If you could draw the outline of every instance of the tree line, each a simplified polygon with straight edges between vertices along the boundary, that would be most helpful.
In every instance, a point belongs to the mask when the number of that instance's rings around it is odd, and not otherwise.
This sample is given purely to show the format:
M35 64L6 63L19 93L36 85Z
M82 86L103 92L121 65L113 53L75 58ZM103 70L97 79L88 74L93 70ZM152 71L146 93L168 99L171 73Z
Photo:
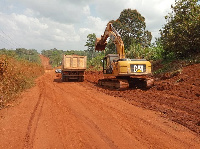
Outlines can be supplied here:
M39 63L41 62L39 56L39 52L38 54L37 50L33 49L17 48L16 50L12 50L3 48L4 49L0 49L0 55L6 55L20 60L21 59L26 60L32 62Z
M175 0L175 6L171 5L172 12L165 16L166 23L162 29L160 29L160 37L155 39L157 40L153 43L151 43L152 37L151 32L146 29L145 17L140 14L137 10L126 9L121 12L119 18L115 20L110 21L119 34L120 34L125 46L126 57L131 58L145 58L149 60L155 60L178 59L182 59L186 58L191 57L200 53L200 6L198 0ZM87 36L88 40L87 39L86 45L89 51L94 52L94 49L96 36L94 33ZM108 43L105 50L105 54L115 53L115 46L110 39Z

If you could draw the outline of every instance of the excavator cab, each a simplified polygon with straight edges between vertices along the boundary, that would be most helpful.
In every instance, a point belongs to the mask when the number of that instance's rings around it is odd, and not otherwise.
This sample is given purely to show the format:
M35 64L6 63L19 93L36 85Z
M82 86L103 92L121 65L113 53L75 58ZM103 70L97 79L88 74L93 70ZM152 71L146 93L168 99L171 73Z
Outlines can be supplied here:
M103 73L106 74L112 74L113 72L113 67L112 63L117 61L118 59L119 61L119 55L117 54L108 54L105 58L104 56L103 63Z

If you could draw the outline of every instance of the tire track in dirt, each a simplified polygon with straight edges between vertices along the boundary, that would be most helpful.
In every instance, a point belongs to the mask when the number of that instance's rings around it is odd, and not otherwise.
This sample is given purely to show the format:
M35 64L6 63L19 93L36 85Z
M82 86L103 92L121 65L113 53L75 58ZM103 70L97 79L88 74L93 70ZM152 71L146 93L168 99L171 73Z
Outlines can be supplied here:
M95 122L88 117L84 116L84 115L79 113L72 108L68 107L68 111L69 109L70 113L73 113L74 117L75 117L79 120L77 121L84 122L84 124L90 126L90 130L91 128L105 143L106 141L106 144L110 147L108 148L113 148L117 149L118 148L110 138L103 132L101 130ZM67 91L63 88L59 86L54 84L55 87L61 91L62 92L58 92L60 93L63 92L64 94L69 93L71 92ZM81 104L81 102L75 102L77 103L72 102L75 104L77 104L80 106L78 107L83 106L85 105ZM72 88L73 91L76 88ZM84 96L83 94L82 96Z
M110 106L109 107L105 106L105 103L99 103L98 100L96 100L92 102L89 100L86 102L90 102L95 106L100 107L106 107L104 108L103 108L100 110L105 112L103 113L107 113L111 115L115 120L119 126L122 126L122 129L126 130L131 135L136 138L137 138L138 142L142 142L143 146L145 143L148 147L149 144L148 143L150 142L158 143L158 140L154 140L153 137L154 139L153 135L151 139L148 138L150 137L145 137L149 135L148 132L145 133L137 130L141 130L143 125L150 126L149 130L152 130L152 128L157 129L161 132L163 133L163 137L165 135L170 136L170 138L169 140L173 138L173 140L177 140L175 141L179 144L183 143L181 139L176 136L174 136L168 132L166 131L161 127L156 126L153 122L148 120L149 119L143 119L137 116L138 115L130 114L130 113L119 110L117 108ZM138 119L137 121L140 123L136 124L132 125L131 121L127 121L131 119L131 117L134 117L134 119ZM191 147L191 144L187 143L189 142L184 142L185 146ZM168 123L167 119L164 123ZM137 134L138 134L137 137L133 135ZM164 147L165 146L160 146L160 148ZM154 134L155 136L158 134ZM98 105L101 104L101 106ZM128 126L126 125L129 124ZM88 104L89 106L89 103ZM181 129L180 130L181 132ZM134 134L133 133L134 131Z
M152 137L153 138L149 139L150 138L145 136L149 136L148 131L145 133L137 130L141 130L143 125L152 126L148 128L150 129L148 130L155 129L159 129L159 131L163 133L164 136L170 136L170 139L168 140L177 140L173 143L178 142L180 142L177 144L185 144L185 146L190 146L192 145L188 142L185 142L183 143L182 139L181 139L176 136L169 133L165 130L164 129L153 124L153 122L149 122L148 120L142 119L133 114L128 113L120 111L115 108L111 106L107 106L105 100L103 103L98 101L100 100L94 97L92 98L88 96L89 90L87 89L88 92L86 92L83 94L78 94L74 95L78 101L76 101L72 102L75 104L74 102L77 102L83 106L86 107L88 111L95 111L94 108L98 109L103 113L107 113L107 117L112 117L112 120L115 121L116 124L115 125L123 127L120 129L123 129L133 136L131 137L134 138L134 136L139 143L138 143L138 147L141 147L141 145L146 146L144 145L145 143L147 147L149 144L149 142L154 142L154 144L158 143L158 141L154 136L159 135L155 133ZM133 119L130 117L134 117L134 119L139 119L136 121L140 123L138 124L134 124L130 121L127 120ZM84 117L83 114L81 118L80 113L75 114L81 119ZM73 90L75 90L75 86L71 86L70 84L70 89ZM79 93L83 92L80 90L82 88L79 88ZM95 115L95 117L100 118L99 115ZM86 106L88 105L93 105L92 107ZM160 141L160 143L162 142L162 145L166 143ZM166 120L164 123L168 123ZM161 149L164 146L160 146ZM89 99L87 100L82 100L84 99ZM103 131L99 128L98 129L102 131ZM136 147L137 145L136 146L137 143L135 143ZM178 147L179 145L175 146ZM81 86L83 85L81 84L80 84ZM65 92L64 89L63 92ZM88 118L89 117L85 118L88 119ZM174 130L178 131L175 129L174 129ZM182 129L178 130L181 131L181 130ZM92 93L92 88L91 91ZM77 112L72 112L75 113Z
M61 141L61 145L62 143L63 148L67 148L66 144L65 146L65 141L63 140L67 140L66 137L67 136L66 129L64 125L63 116L61 119L59 115L62 113L65 113L63 109L62 104L60 107L58 99L59 100L61 99L57 98L56 97L56 92L58 91L56 91L54 86L53 88L51 83L49 86L48 84L49 91L55 93L51 95L52 105L53 103L52 107L54 108L51 108L51 113L53 117L55 124L58 127L56 128L59 132L60 130L59 137ZM61 130L63 131L60 131Z
M44 103L44 99L43 95L45 91L44 83L42 82L39 83L40 90L39 97L35 106L34 107L33 112L32 110L31 114L28 124L26 133L24 141L25 143L24 142L24 147L22 148L33 148L33 144L35 137L36 132L38 125L39 120L41 116Z
M101 130L98 126L94 121L87 117L82 114L79 113L72 108L69 107L70 113L72 113L74 117L77 117L75 118L79 120L76 121L78 121L85 124L86 126L87 124L90 128L91 129L94 131L95 131L96 134L105 142L107 143L110 148L114 148L116 149L118 148L108 136L103 132ZM59 88L62 92L66 93L66 91L62 88L57 86L57 88ZM80 108L81 105L82 106L84 106L79 103L75 103L73 104L78 104Z

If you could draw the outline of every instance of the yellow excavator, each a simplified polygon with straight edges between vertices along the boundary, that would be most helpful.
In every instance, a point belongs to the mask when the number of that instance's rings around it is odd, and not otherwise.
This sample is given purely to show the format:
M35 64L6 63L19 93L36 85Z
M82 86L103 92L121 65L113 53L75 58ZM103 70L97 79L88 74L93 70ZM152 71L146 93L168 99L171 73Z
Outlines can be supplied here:
M133 59L125 58L125 55L124 44L119 34L115 29L112 24L113 23L108 23L103 35L102 34L101 38L97 38L95 42L95 51L104 51L107 44L107 38L110 37L110 38L115 45L117 54L110 54L106 55L103 59L103 69L104 79L102 79L98 80L98 84L101 86L112 88L120 89L129 87L132 88L149 88L154 85L154 81L152 77L151 67L151 63L148 61L144 59Z

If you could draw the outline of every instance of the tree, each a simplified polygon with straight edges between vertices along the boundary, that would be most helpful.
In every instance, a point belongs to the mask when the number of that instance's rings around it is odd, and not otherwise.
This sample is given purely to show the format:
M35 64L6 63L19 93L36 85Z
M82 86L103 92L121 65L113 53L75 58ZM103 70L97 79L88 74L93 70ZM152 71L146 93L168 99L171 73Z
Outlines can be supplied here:
M19 59L23 59L27 60L31 62L35 62L40 63L39 52L38 54L37 50L33 49L28 49L30 50L23 48L17 48L15 51L17 56Z
M96 34L94 32L93 34L89 34L87 37L87 40L85 46L89 47L87 49L87 50L89 53L89 57L93 58L94 57L95 47Z
M54 68L55 67L62 65L61 64L62 60L63 56L62 58L63 54L63 50L58 50L55 48L50 50L52 51L52 55L50 57L50 62Z
M133 44L139 44L143 47L147 47L150 46L152 37L151 32L150 33L147 29L146 31L146 26L145 19L137 10L125 9L120 14L119 18L115 21L110 21L114 24L113 25L118 32L121 36L123 40L125 48L126 49L130 49L130 46Z
M175 0L175 6L171 6L172 10L172 13L170 13L165 17L167 22L163 28L163 30L160 30L162 43L165 51L165 55L172 53L174 53L177 57L182 58L183 58L194 55L195 54L200 53L199 46L200 48L200 6L197 2L199 1L197 0Z

